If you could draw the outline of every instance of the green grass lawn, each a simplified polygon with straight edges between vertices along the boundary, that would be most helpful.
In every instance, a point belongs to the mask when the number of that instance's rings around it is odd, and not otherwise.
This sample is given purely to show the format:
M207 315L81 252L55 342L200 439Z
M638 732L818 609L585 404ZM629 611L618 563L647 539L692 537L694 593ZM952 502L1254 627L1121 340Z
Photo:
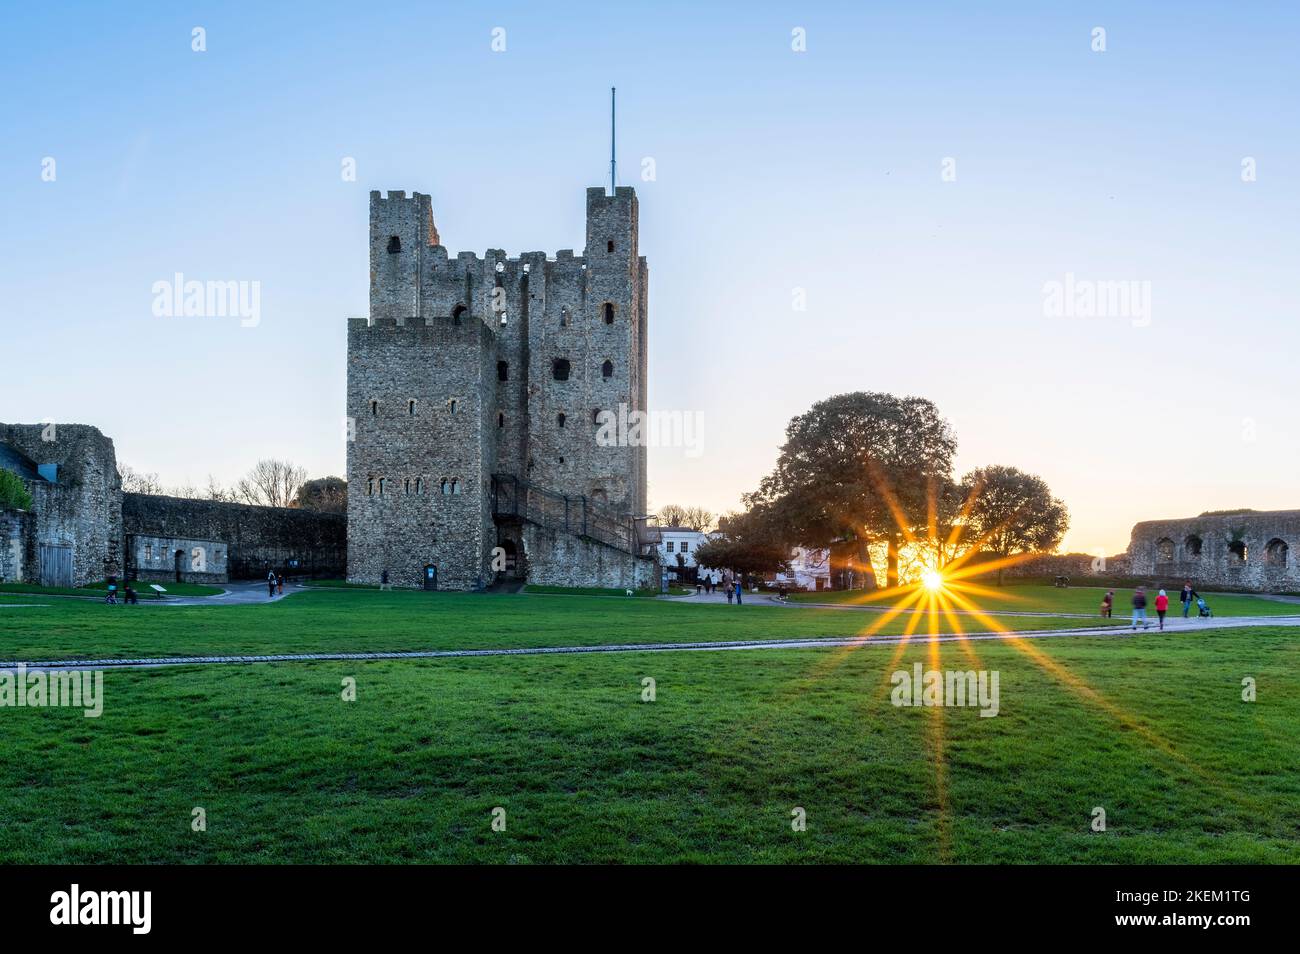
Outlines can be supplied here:
M30 583L0 583L0 593L16 593L53 596L92 596L105 597L107 592L107 582L101 582L75 588L65 587L46 587ZM172 581L159 583L170 596L207 596L218 595L225 589L221 586ZM155 591L151 589L149 583L142 581L131 581L141 599L153 599ZM123 584L119 581L119 599L121 595Z
M1059 588L1044 584L1018 584L1001 587L981 583L957 590L987 610L1010 612L1052 612L1097 615L1102 598L1108 588L1076 586ZM1247 594L1218 594L1205 596L1216 616L1300 615L1300 604L1281 602ZM791 594L790 599L797 602L818 603L878 605L872 602L864 602L864 593L847 591ZM1115 615L1120 616L1130 612L1132 589L1115 588ZM1181 615L1181 605L1178 601L1179 589L1167 589L1172 613ZM1154 601L1157 590L1148 590L1148 613L1154 617Z
M89 601L49 599L42 606L4 611L4 602L38 603L32 596L0 596L0 660L176 655L241 654L527 647L846 636L859 634L881 623L880 614L747 603L744 607L644 599L542 594L500 595L410 592L323 588L293 595L269 605L113 607ZM1006 628L1032 629L1079 626L1079 620L1005 616L997 620ZM897 617L878 629L882 635L899 634L912 624L908 617ZM959 621L964 631L986 630L986 623L966 616ZM939 631L950 631L950 621L939 619Z
M490 658L405 662L290 664L107 672L101 719L66 709L3 709L6 770L0 778L0 862L491 862L1064 862L1115 863L1300 862L1300 778L1296 770L1300 681L1295 630L1260 630L1119 639L1074 638L1033 642L1038 661L1010 644L977 644L978 664L956 645L907 647L894 663L892 648ZM888 702L887 672L913 664L1000 671L1000 715L981 719L976 709L898 709ZM1239 700L1243 675L1258 679L1258 702ZM206 809L207 832L190 831L193 808ZM656 702L641 702L643 678L656 679ZM1107 831L1089 830L1096 806L1107 811ZM791 831L791 810L806 810L807 831ZM357 701L339 698L345 677L356 678ZM506 809L506 831L492 832L490 812ZM369 625L383 630L388 612L375 604ZM675 607L637 600L670 619Z

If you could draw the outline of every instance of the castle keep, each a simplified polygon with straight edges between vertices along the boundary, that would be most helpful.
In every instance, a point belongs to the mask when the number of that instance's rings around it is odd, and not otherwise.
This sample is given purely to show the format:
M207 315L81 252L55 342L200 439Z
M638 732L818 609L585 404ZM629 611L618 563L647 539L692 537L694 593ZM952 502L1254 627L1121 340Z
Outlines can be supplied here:
M529 252L512 259L500 250L450 256L435 227L429 195L400 192L369 195L370 317L348 321L347 374L348 579L376 584L386 571L391 584L467 590L510 579L549 584L624 587L655 585L657 572L652 534L646 527L646 447L596 440L603 413L642 411L646 408L647 267L638 250L638 204L633 188L620 187L610 196L601 188L587 189L585 252Z

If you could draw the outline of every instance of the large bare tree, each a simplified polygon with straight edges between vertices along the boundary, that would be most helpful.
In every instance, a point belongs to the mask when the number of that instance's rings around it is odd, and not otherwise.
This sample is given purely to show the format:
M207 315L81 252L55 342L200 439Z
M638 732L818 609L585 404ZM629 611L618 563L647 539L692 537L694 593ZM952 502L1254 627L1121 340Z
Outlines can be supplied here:
M249 504L264 506L287 507L291 505L299 487L306 479L306 469L288 462L276 459L261 459L253 466L245 477L239 480L235 488L237 495Z
M140 473L124 462L119 462L117 468L123 492L156 495L162 495L166 494L157 473Z

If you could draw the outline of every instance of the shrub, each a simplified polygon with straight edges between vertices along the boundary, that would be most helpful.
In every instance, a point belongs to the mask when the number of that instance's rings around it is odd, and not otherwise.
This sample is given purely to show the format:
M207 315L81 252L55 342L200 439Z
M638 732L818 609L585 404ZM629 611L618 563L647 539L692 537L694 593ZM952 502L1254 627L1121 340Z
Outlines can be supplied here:
M7 470L0 470L0 509L14 509L29 510L32 506L32 497L25 484L15 473Z

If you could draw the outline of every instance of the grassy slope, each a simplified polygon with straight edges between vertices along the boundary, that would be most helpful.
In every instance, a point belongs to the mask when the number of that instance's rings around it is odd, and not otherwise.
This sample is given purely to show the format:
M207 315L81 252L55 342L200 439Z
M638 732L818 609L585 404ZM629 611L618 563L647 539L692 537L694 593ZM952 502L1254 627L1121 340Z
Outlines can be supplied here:
M647 642L681 642L854 635L879 622L879 614L843 610L750 605L743 608L637 599L534 594L515 596L324 589L295 595L271 605L196 607L108 607L92 602L52 599L39 608L0 610L0 659L57 659L91 655L104 657L525 647ZM1001 621L1009 628L1025 629L1077 626L1079 621L1008 617ZM878 630L883 634L900 633L909 623L901 616ZM964 630L981 630L987 627L972 618L962 619ZM0 597L0 602L34 602L29 597Z
M1073 586L1068 588L1028 584L1000 587L979 585L975 589L979 595L966 594L983 608L1011 612L1034 612L1039 611L1096 615L1106 588ZM1217 616L1300 615L1300 604L1286 603L1243 594L1224 594L1205 597ZM834 592L792 594L791 599L798 602L843 604L863 601L861 593L838 591ZM1132 589L1115 589L1115 616L1131 613ZM1171 605L1171 613L1182 614L1177 589L1167 590ZM1148 614L1154 618L1155 590L1148 590Z
M1001 715L981 720L974 709L902 709L889 706L885 682L894 650L649 654L231 667L108 672L105 711L99 720L59 709L3 709L7 769L0 777L0 862L718 861L723 862L1300 862L1300 790L1294 741L1300 733L1300 664L1293 630L1039 641L1032 647L1102 694L1103 706L1082 698L1010 645L977 645L981 665L1001 672ZM958 646L940 647L939 668L972 666ZM1246 673L1259 679L1259 702L1240 702L1240 680ZM936 781L933 728L942 724L942 798ZM896 666L932 662L920 646L904 650ZM806 808L809 829L796 835L789 826L793 806ZM1108 832L1088 830L1094 805L1107 809ZM208 832L190 832L192 807L207 809ZM507 808L507 832L489 830L492 807ZM358 702L340 701L340 681L357 678ZM639 701L644 676L657 679L657 702Z

